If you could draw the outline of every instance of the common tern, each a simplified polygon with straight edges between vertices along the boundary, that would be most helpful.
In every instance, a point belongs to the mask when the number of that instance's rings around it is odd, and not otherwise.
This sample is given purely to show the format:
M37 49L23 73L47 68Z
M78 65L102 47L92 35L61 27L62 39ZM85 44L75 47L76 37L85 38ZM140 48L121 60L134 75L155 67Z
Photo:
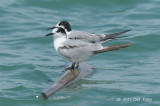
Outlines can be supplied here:
M78 39L82 40L86 42L93 43L101 43L115 39L120 38L121 37L117 37L117 36L127 32L131 30L131 29L116 33L110 34L94 34L86 32L74 30L72 30L70 25L69 22L65 21L62 21L60 22L56 25L50 28L48 28L48 30L51 29L55 29L53 28L59 27L63 28L66 32L68 40L69 39Z
M63 28L59 27L55 27L52 32L46 35L47 36L54 35L54 47L56 51L57 52L58 52L61 57L62 55L62 57L70 62L72 62L72 66L69 68L67 69L74 69L76 62L77 64L76 68L78 68L79 64L79 62L87 61L89 59L93 56L97 54L105 52L114 50L118 50L118 49L127 47L132 43L129 43L118 45L104 46L100 43L94 43L86 42L82 40L78 39L71 39L67 38L67 34L66 32Z

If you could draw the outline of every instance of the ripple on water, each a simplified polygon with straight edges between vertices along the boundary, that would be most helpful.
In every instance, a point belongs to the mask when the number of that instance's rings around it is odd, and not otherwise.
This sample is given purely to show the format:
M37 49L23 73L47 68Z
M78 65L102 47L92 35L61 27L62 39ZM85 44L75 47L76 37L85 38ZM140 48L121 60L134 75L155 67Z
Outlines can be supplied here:
M116 105L159 105L159 76L159 63L160 53L159 46L160 46L159 39L159 27L160 25L159 16L160 11L159 6L160 4L158 0L118 0L96 1L92 2L91 0L80 1L70 0L59 0L55 1L51 0L36 1L30 0L12 0L8 1L4 0L0 2L0 11L1 15L0 24L0 68L0 105L7 106L13 105L18 106L27 105L47 105L51 106L56 105L96 105L94 106L109 105L111 106ZM90 77L82 80L76 84L53 95L49 100L45 100L40 96L40 92L44 89L48 87L60 77L61 73L59 66L65 64L65 61L59 56L55 52L53 48L52 37L44 37L44 35L50 32L45 29L51 26L62 20L66 20L70 22L74 30L81 30L94 33L112 33L121 31L127 29L131 29L133 30L125 34L127 37L103 44L106 45L119 44L129 42L135 42L130 48L121 49L121 50L101 54L94 57L88 62L94 67L98 70ZM148 98L153 98L152 102L147 102L143 101L137 102L132 101L130 102L118 102L116 98L135 98L133 97ZM35 97L39 95L39 99Z

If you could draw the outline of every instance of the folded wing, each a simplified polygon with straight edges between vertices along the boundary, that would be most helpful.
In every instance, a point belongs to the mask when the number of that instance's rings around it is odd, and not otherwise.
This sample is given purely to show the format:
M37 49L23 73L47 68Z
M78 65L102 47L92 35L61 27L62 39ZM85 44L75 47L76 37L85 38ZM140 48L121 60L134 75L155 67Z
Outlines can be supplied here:
M70 60L74 61L73 60L77 61L77 60L81 61L82 59L82 61L87 60L93 55L93 51L95 51L103 49L103 46L100 44L95 44L89 43L79 40L68 40L66 41L60 46L58 50L60 55L61 55L65 58L69 60Z
M100 42L101 43L115 39L119 38L121 37L117 37L117 36L127 32L131 30L129 29L130 30L126 30L121 32L110 34L105 34L107 35L103 34L93 34L85 32L79 31L73 31L66 36L70 39L77 39L82 40L86 42L93 43L99 43Z

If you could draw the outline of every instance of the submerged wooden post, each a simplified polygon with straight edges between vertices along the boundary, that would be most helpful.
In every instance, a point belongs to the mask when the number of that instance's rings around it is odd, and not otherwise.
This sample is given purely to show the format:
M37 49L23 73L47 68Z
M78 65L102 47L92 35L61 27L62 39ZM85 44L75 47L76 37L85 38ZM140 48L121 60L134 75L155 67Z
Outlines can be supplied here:
M63 76L51 86L43 91L41 92L43 93L41 93L43 97L47 99L48 98L56 92L59 91L59 90L71 85L72 84L73 84L77 82L81 79L86 77L93 73L93 70L91 66L86 63L82 62L84 63L80 63L79 66L79 68L77 69L72 70L74 71L67 70Z

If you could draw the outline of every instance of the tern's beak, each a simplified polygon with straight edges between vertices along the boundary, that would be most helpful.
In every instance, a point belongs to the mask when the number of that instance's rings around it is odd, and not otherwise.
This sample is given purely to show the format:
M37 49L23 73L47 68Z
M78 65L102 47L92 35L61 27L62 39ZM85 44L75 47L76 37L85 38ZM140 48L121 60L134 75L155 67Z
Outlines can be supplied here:
M46 36L54 35L54 33L47 33L49 34L45 35Z
M46 29L48 30L56 28L58 28L54 26Z

